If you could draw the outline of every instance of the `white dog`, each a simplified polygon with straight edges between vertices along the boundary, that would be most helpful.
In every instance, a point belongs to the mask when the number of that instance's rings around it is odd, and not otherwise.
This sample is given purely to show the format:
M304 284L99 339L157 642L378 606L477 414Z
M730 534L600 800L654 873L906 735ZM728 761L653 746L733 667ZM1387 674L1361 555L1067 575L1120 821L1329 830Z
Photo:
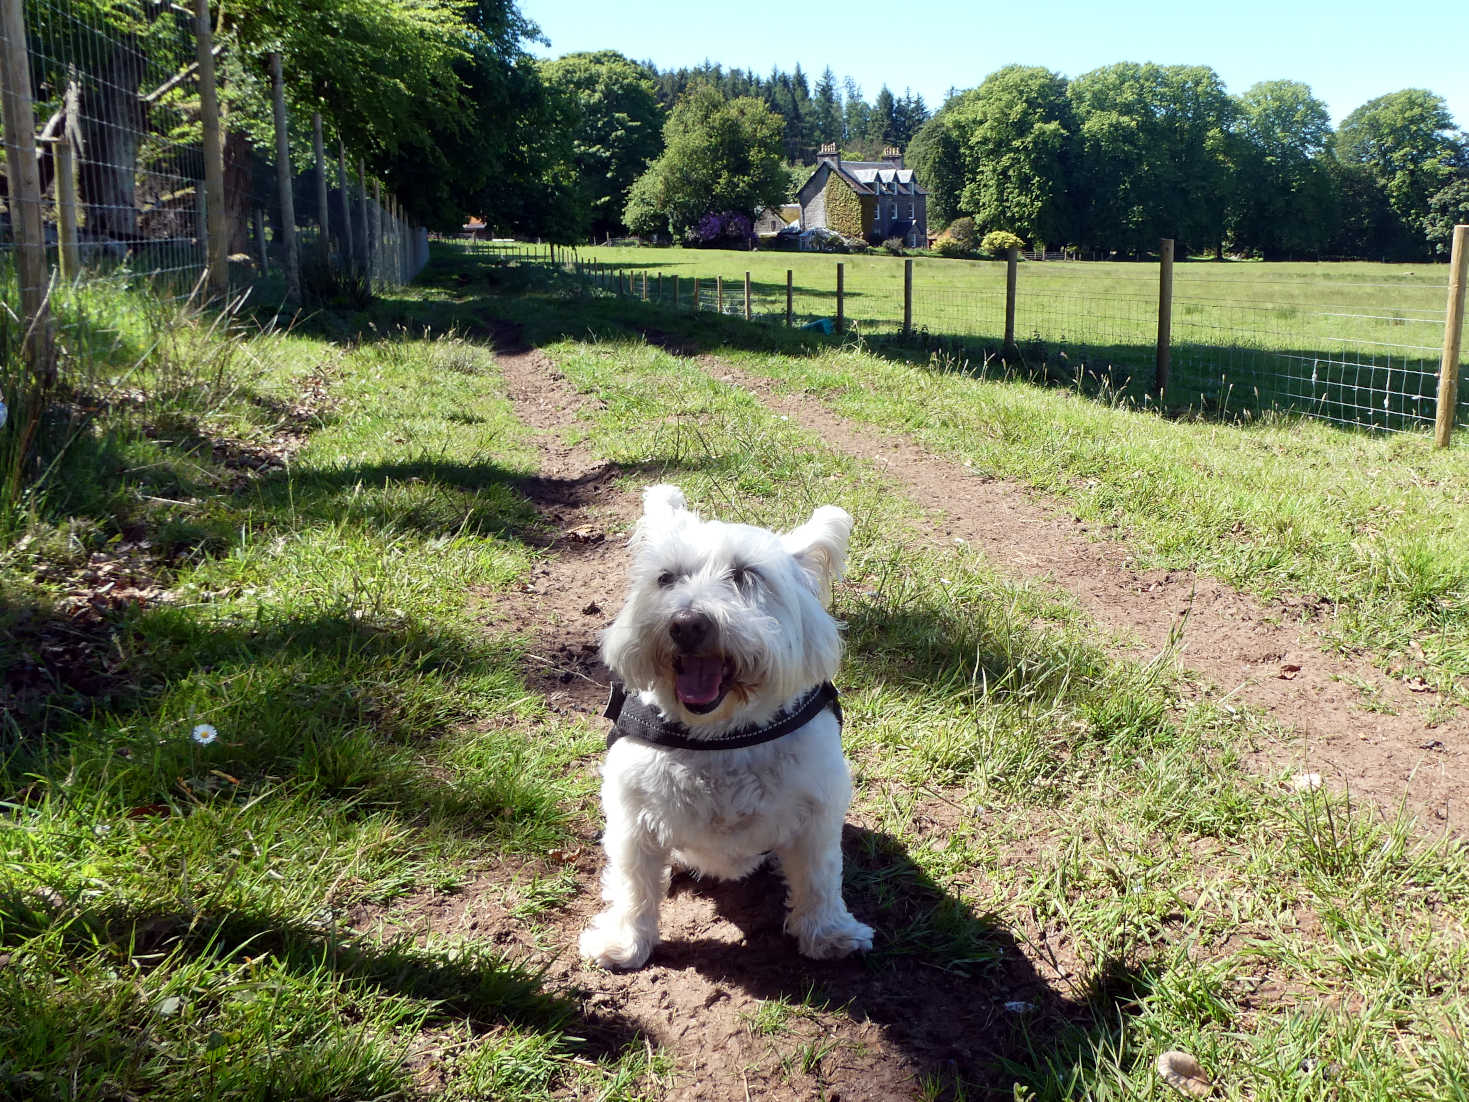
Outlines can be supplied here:
M676 486L658 485L644 491L644 514L634 532L629 597L602 640L603 660L628 689L624 695L616 682L608 714L614 720L601 795L606 819L603 895L608 904L579 938L582 956L605 967L639 968L657 943L660 904L667 892L671 862L704 875L743 878L774 853L788 886L786 929L809 958L834 958L871 948L873 930L853 918L842 901L840 833L851 796L850 772L840 746L840 709L830 683L841 657L838 627L827 610L831 586L844 568L852 518L838 507L820 507L806 523L783 536L747 525L700 521Z

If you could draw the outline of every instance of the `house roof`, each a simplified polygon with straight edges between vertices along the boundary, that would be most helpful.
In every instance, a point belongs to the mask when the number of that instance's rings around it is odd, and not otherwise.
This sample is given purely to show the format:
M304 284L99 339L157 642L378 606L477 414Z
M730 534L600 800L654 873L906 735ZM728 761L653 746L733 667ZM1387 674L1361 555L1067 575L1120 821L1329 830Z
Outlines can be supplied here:
M893 194L898 195L926 195L927 191L917 183L913 169L896 167L889 162L868 162L838 161L822 158L813 170L813 178L825 164L838 175L859 195Z

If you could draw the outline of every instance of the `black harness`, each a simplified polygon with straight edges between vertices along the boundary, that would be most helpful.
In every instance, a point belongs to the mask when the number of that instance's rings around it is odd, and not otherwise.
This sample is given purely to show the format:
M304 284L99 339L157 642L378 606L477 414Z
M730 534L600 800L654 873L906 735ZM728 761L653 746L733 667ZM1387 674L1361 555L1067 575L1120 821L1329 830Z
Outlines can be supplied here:
M609 749L619 738L630 737L659 747L693 750L720 750L753 746L778 739L801 728L825 708L830 708L841 726L843 719L837 690L831 682L824 682L812 689L787 712L780 713L767 725L738 728L716 738L693 738L685 725L665 719L662 713L628 693L622 682L613 679L608 703L603 716L615 722L606 739Z

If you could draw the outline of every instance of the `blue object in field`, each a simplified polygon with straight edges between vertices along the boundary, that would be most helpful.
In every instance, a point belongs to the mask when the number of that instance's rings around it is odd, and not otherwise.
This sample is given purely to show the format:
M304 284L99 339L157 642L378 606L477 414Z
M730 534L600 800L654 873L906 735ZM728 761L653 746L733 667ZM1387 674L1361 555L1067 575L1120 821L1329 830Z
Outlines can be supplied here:
M825 334L831 334L834 330L834 325L832 319L824 317L814 320L801 326L802 330L818 330Z

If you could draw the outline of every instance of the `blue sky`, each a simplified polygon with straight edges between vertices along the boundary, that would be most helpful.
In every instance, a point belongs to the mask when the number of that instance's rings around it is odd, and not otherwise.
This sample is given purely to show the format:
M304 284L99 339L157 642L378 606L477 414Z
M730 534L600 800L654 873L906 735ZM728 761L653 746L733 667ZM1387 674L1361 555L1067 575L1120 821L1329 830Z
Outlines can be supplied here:
M1410 87L1426 88L1444 97L1459 126L1469 128L1469 69L1462 46L1468 10L1461 0L1410 0L1406 3L1235 0L1231 5L1149 0L1118 6L1092 0L1031 0L1007 4L831 0L818 4L756 0L703 6L686 0L518 0L522 13L539 24L552 43L532 49L539 57L608 48L667 69L709 60L767 75L773 66L792 71L798 62L814 82L825 66L855 79L869 103L884 82L898 96L909 86L935 110L949 90L976 87L988 73L1009 63L1041 65L1070 77L1118 61L1209 65L1235 94L1264 79L1302 80L1328 106L1334 124L1373 97Z

